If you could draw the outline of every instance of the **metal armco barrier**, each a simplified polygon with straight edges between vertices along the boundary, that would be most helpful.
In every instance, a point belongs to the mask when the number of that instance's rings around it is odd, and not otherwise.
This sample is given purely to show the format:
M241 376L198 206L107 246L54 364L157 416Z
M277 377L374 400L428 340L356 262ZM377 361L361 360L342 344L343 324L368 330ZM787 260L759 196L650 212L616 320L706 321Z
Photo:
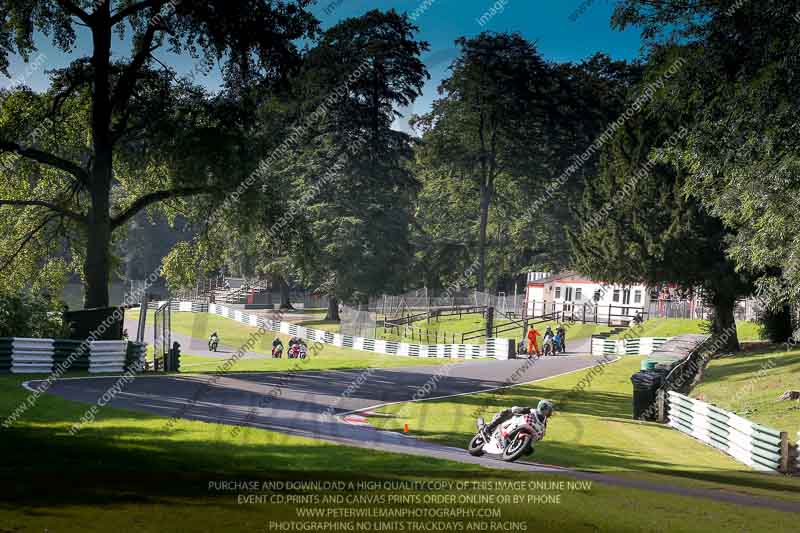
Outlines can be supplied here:
M668 395L668 425L724 452L740 462L760 471L789 473L792 469L791 458L791 449L786 432L782 432L756 424L735 414L706 403L669 390Z

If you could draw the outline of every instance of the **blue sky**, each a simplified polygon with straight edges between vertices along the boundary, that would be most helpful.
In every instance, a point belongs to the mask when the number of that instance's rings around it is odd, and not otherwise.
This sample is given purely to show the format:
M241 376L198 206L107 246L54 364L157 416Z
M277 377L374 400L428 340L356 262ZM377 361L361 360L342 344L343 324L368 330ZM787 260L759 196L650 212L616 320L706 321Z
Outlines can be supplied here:
M615 32L608 26L614 2L610 0L586 0L590 4L576 21L571 21L569 17L585 0L320 0L313 10L325 27L329 27L341 19L362 14L372 9L389 9L418 14L415 22L419 29L419 38L430 43L430 50L423 58L429 68L432 78L426 86L422 97L409 109L401 110L404 115L426 111L435 97L437 84L447 73L447 67L455 55L454 40L460 36L472 36L484 31L516 31L537 44L540 51L547 60L560 62L581 60L599 51L605 52L615 59L632 59L640 54L641 41L638 31ZM34 69L13 58L11 67L12 81L0 74L0 88L15 82L23 82L37 90L47 87L46 70L66 65L70 58L53 49L45 38L36 40L44 57L39 68ZM186 58L169 58L162 53L161 58L184 73L192 71L191 61ZM214 90L219 86L219 73L215 71L206 77L198 76L197 80ZM88 34L80 32L77 48L88 52ZM127 54L127 43L116 43L114 54ZM333 9L328 16L325 8L329 6Z

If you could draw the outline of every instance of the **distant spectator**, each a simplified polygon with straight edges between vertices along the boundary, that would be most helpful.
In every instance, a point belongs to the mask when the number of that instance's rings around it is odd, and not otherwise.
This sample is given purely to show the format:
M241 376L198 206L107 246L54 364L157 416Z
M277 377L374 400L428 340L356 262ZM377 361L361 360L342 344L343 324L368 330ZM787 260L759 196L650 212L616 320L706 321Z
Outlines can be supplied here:
M529 329L527 336L528 340L528 352L529 356L534 353L538 356L540 355L537 338L542 335L533 327Z

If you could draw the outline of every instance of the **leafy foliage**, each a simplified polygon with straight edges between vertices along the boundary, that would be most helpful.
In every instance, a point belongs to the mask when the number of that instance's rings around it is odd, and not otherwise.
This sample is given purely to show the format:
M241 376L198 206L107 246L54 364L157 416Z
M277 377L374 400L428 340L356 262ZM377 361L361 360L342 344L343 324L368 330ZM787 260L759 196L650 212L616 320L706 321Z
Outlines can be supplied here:
M600 53L578 64L548 64L536 55L535 47L516 34L483 34L464 46L462 56L453 64L454 74L440 88L441 95L431 112L415 121L423 134L415 169L424 185L417 204L415 229L416 279L424 279L427 287L445 288L471 271L469 286L479 285L482 213L485 217L486 283L500 291L509 291L530 270L558 270L569 266L569 250L563 228L575 223L574 209L584 187L581 177L593 175L599 154L581 162L580 174L557 187L549 199L544 192L622 112L629 89L641 76L641 65L614 61ZM485 67L483 56L491 50L501 58ZM484 160L493 161L496 168L485 174L481 165ZM481 144L481 137L496 140L495 144ZM473 67L464 66L465 61L473 61ZM487 70L485 80L478 74Z
M747 295L752 288L748 279L736 272L735 265L726 255L726 243L731 233L719 219L704 211L697 200L684 194L687 176L680 167L659 160L663 149L678 142L685 132L678 117L670 117L651 112L627 122L606 149L599 174L586 183L581 213L582 225L569 233L578 270L605 281L629 284L643 281L653 286L671 283L688 288L701 288L714 310L711 332L717 334L734 327L733 310L736 299ZM738 346L734 328L728 336L731 349Z
M232 191L253 172L259 158L252 155L263 143L248 143L253 124L254 88L264 103L282 90L301 59L296 41L316 35L317 21L306 9L311 1L246 0L242 1L175 2L166 0L69 1L39 0L8 0L0 10L0 69L6 74L11 54L27 59L37 50L33 37L43 34L58 50L75 58L67 67L51 72L49 91L38 96L23 88L0 94L0 157L4 165L0 178L0 229L8 231L13 239L2 250L1 268L25 271L35 265L45 267L56 257L69 257L63 264L80 271L86 285L86 306L107 306L109 278L118 261L112 255L112 243L120 237L121 230L138 212L168 201L167 216L182 208L180 199L200 195L210 196ZM227 85L224 92L212 96L186 79L179 79L166 62L177 56L190 57L206 68L221 64ZM78 32L90 33L91 49L86 53L75 46ZM112 49L121 43L130 44L130 53ZM6 227L9 219L26 221L19 227ZM8 166L9 158L23 157L23 164ZM163 49L172 54L160 59L155 54Z
M63 307L54 300L31 291L16 291L12 292L0 292L0 337L53 338L67 338L68 330L64 324L62 318Z
M698 199L708 211L733 229L728 244L728 252L740 270L759 276L758 285L775 312L788 303L800 301L800 265L797 261L800 245L795 229L800 222L798 205L800 128L797 123L800 107L796 87L800 53L800 26L797 22L800 2L793 0L766 0L762 2L734 2L715 0L701 2L625 0L616 10L615 23L619 26L638 25L644 29L656 61L663 55L680 53L687 65L673 81L660 102L663 112L693 117L685 142L670 153L671 159L680 163L688 174L685 191Z
M470 250L477 260L477 289L483 291L486 281L486 262L489 214L502 181L526 175L541 159L542 135L553 115L546 112L552 107L554 83L550 70L533 45L518 34L495 34L484 32L473 39L461 38L456 41L462 51L451 66L452 74L442 82L439 88L440 98L434 101L431 111L415 120L415 124L423 133L423 146L420 152L421 163L440 176L446 176L453 180L464 180L478 199L477 210L472 215L477 221L476 250Z
M414 39L415 28L406 17L393 11L372 11L358 18L344 20L324 33L318 47L309 53L301 87L311 107L325 111L309 135L304 147L288 165L293 181L287 231L272 238L281 242L288 251L299 278L308 286L336 298L360 301L383 290L396 290L405 280L405 267L411 254L408 242L411 202L418 185L409 168L413 143L407 134L391 129L397 115L395 108L408 104L419 95L428 74L419 56L428 44Z

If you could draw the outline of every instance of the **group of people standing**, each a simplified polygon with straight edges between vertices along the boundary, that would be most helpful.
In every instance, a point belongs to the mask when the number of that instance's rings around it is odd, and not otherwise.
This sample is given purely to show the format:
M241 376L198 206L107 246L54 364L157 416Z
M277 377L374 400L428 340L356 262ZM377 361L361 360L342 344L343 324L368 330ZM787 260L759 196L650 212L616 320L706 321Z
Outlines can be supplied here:
M541 355L544 350L540 350L538 338L542 336L542 349L550 343L552 344L552 354L565 352L566 348L566 330L563 325L559 324L554 332L551 326L547 325L544 337L534 326L528 330L527 337L528 342L527 347L527 352L524 348L524 341L520 343L520 354L526 351L529 356L536 354L537 357Z

